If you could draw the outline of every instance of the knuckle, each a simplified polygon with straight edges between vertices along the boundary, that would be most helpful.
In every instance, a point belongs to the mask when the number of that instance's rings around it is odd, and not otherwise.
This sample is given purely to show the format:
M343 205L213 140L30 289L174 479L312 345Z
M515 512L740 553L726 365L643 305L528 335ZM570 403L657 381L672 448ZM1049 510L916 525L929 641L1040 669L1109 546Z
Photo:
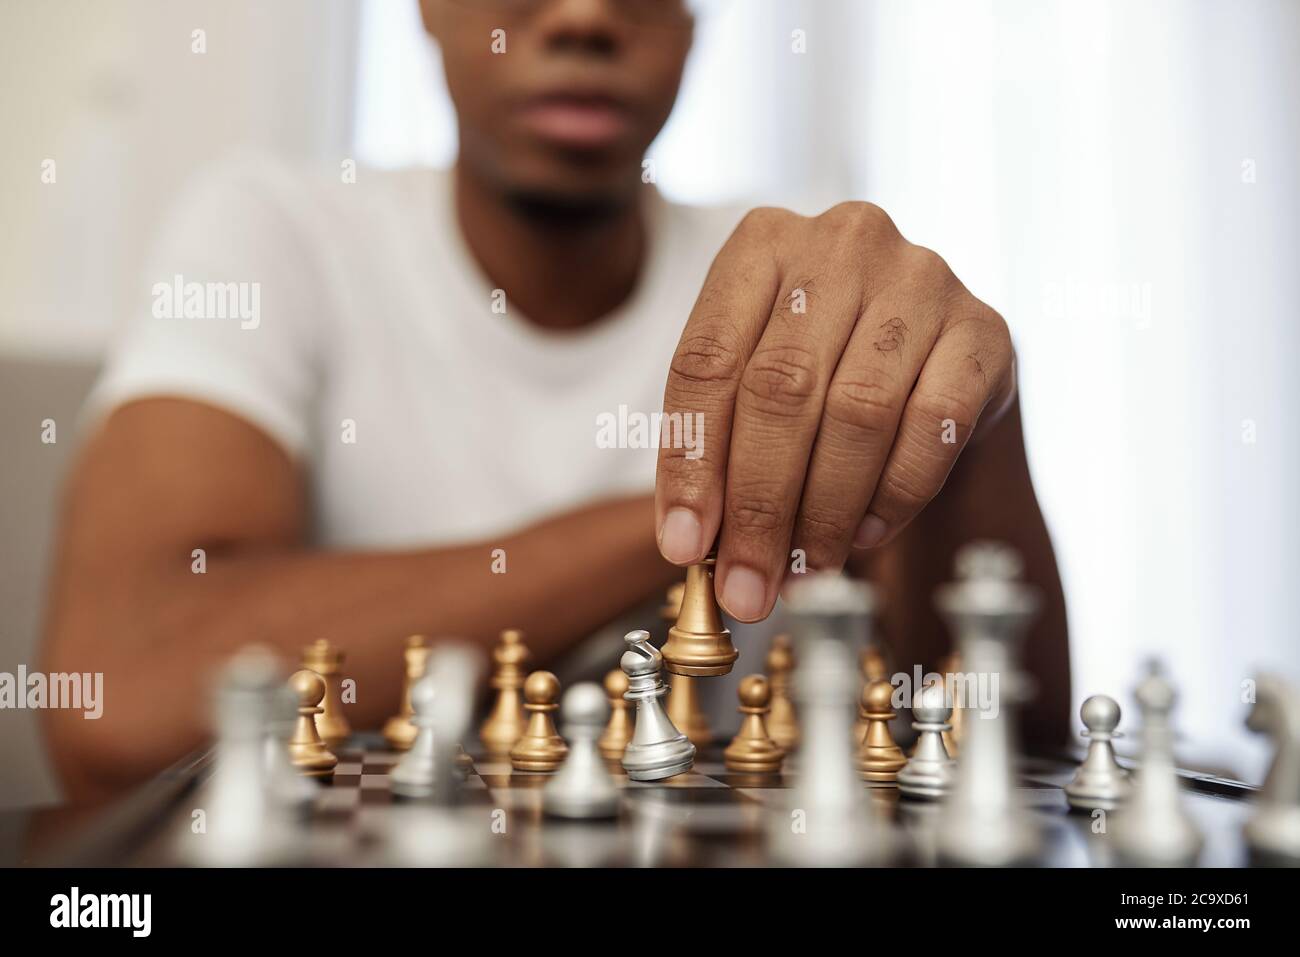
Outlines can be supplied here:
M911 401L914 410L921 422L921 427L925 433L938 435L945 422L953 421L960 433L965 434L973 428L981 410L972 396L944 390L934 390L914 395Z
M909 243L905 257L909 270L915 275L931 284L946 286L955 281L955 276L941 255L927 247Z
M775 415L790 415L802 410L819 391L819 378L814 357L810 353L795 347L765 347L754 354L741 377L741 388L752 405L762 412Z
M742 352L724 336L718 333L701 331L692 333L683 339L673 357L670 367L670 387L702 383L715 383L734 380L743 372Z
M834 552L847 540L853 531L850 518L841 510L821 505L806 503L799 516L797 538L808 553L811 562L814 558L821 559Z
M886 513L891 516L908 515L918 512L932 500L939 490L927 480L923 471L902 465L897 465L886 470L881 479L872 510Z
M738 533L745 537L769 537L784 526L786 518L785 511L777 502L774 496L761 494L758 490L746 490L729 496L726 508L728 528L732 531Z
M847 201L836 204L825 211L821 216L824 221L837 227L873 234L897 234L898 231L892 219L884 209L873 203L862 201Z
M736 230L738 234L759 238L771 237L790 222L795 215L789 211L777 207L763 206L750 209L741 219Z
M886 436L893 433L898 415L897 401L885 383L871 379L855 377L841 377L832 381L827 393L823 414L826 419L855 433L869 437Z

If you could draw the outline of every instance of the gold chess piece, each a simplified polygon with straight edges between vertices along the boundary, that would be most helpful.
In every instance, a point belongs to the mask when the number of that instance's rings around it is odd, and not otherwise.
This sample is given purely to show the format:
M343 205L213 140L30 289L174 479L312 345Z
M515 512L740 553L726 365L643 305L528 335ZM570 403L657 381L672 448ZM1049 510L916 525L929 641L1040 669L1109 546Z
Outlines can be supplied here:
M666 711L674 726L684 733L690 741L700 747L705 747L712 741L712 735L707 715L701 706L696 679L682 674L669 674L670 691L666 704ZM665 605L661 608L660 615L671 626L680 615L686 586L684 582L670 586Z
M667 671L672 674L696 677L725 675L730 672L739 653L731 641L730 631L723 624L714 589L714 570L716 563L716 549L700 563L689 567L679 615L660 651Z
M631 704L623 697L629 688L629 678L619 667L608 673L604 680L604 688L610 708L610 716L606 727L597 744L603 757L611 761L621 761L627 744L631 741L634 729L631 714Z
M774 638L766 659L766 665L770 690L770 713L765 724L771 739L786 752L792 751L798 746L800 734L794 707L789 695L789 681L795 666L795 658L791 639L788 634L778 634Z
M417 635L409 637L404 651L405 669L400 712L386 722L383 729L383 734L390 747L398 751L408 750L416 738L418 730L411 720L414 714L411 699L411 688L424 674L430 652L425 636Z
M317 730L316 718L325 710L319 706L326 693L325 680L311 670L304 669L293 673L288 684L298 699L298 715L288 747L291 762L303 775L324 780L332 779L338 759L323 743Z
M340 686L340 675L343 653L335 648L325 639L318 639L303 650L303 667L315 672L325 681L326 693L322 703L323 711L316 719L317 730L325 745L332 750L343 744L351 734L350 725L343 713Z
M547 671L535 671L528 676L524 684L524 708L530 715L524 732L510 751L510 757L513 768L520 771L554 771L560 766L568 752L568 747L556 730L552 714L558 707L557 700L561 686L555 675Z
M506 756L524 731L526 721L522 700L522 690L526 674L525 666L531 656L523 641L523 632L513 629L501 631L500 639L493 651L494 670L490 684L498 693L492 710L480 729L480 739L486 752L493 756Z
M876 646L872 644L865 647L861 652L859 658L859 664L862 675L862 689L874 681L883 680L887 677L887 668L884 657ZM860 713L854 725L854 740L860 744L864 739L867 729L867 721Z
M893 687L887 680L881 679L869 683L863 690L860 705L860 715L867 723L867 731L857 751L856 766L860 777L868 782L891 783L896 781L898 772L906 765L907 759L900 747L893 740L887 724L896 716L891 703Z
M948 753L951 758L956 758L964 735L964 710L958 704L958 695L954 694L952 705L952 713L948 721L952 729L942 733L943 742ZM944 681L947 682L947 676L961 672L962 665L960 656L958 652L954 651L941 660L939 669ZM952 687L956 689L959 685L953 683Z
M724 751L724 763L727 768L734 771L763 774L780 772L784 751L770 738L764 723L764 715L769 712L770 690L767 679L760 674L743 677L738 687L739 710L743 717L739 732Z

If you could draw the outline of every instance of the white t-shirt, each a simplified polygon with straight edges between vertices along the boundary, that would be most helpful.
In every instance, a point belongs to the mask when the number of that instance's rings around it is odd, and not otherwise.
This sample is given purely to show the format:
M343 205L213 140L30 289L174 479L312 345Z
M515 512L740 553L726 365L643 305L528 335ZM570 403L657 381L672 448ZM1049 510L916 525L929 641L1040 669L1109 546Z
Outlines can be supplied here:
M738 219L738 210L681 208L655 195L649 205L648 257L633 297L615 313L579 331L555 332L532 325L506 301L505 313L464 244L453 212L451 174L427 169L360 172L354 185L334 175L306 175L266 159L246 156L220 163L188 188L161 233L141 284L141 305L91 396L89 412L96 417L131 399L166 395L192 398L232 412L257 426L303 464L312 488L314 541L327 547L418 547L486 539L604 497L653 489L656 449L599 448L598 416L660 411L669 360L710 263ZM204 318L184 316L196 288Z

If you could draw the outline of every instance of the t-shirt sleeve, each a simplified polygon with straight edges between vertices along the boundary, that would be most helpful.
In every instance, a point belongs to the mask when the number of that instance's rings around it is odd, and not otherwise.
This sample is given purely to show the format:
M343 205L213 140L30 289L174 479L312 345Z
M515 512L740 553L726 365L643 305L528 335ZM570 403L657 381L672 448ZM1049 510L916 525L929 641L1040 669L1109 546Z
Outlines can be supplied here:
M83 411L83 427L90 427L121 405L141 398L178 397L203 402L244 419L268 435L296 459L307 454L321 369L320 342L326 341L323 274L309 239L311 221L302 201L302 185L290 171L266 160L244 157L213 166L185 190L160 229L133 298L134 306Z

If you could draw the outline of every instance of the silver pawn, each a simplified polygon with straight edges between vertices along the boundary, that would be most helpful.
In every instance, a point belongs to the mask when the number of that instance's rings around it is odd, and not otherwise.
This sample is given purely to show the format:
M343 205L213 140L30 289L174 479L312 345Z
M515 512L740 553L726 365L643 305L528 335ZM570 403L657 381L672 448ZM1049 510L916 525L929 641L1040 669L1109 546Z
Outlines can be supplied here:
M1188 866L1196 860L1203 844L1202 836L1182 805L1173 753L1173 737L1169 719L1176 699L1174 688L1155 665L1150 674L1138 687L1136 695L1142 714L1142 752L1131 798L1115 815L1112 833L1118 855L1128 864L1152 866Z
M908 798L930 800L942 798L951 792L955 778L955 763L946 750L942 734L952 728L948 722L952 712L944 686L940 681L925 686L917 691L913 699L913 729L920 733L915 749L906 766L899 772L897 780L901 795Z
M1256 811L1245 826L1244 833L1256 864L1296 866L1300 859L1300 696L1277 675L1261 675L1257 682L1255 703L1246 722L1250 730L1270 735L1276 748L1274 758L1260 793Z
M620 666L629 678L629 689L623 697L636 704L634 735L623 754L622 765L632 781L660 780L688 771L693 765L696 748L670 721L660 699L669 692L661 677L662 654L650 644L650 634L642 629L624 635L628 647L620 659Z
M1076 810L1089 811L1097 809L1113 811L1131 795L1132 787L1127 773L1117 762L1111 740L1122 735L1116 729L1121 717L1121 708L1115 700L1105 695L1094 695L1084 701L1080 710L1080 717L1087 730L1084 735L1090 742L1084 759L1073 778L1064 788L1068 804Z
M618 808L618 792L614 781L606 767L597 742L603 731L609 708L603 688L591 682L583 682L570 687L562 698L561 713L565 735L569 743L569 752L562 766L543 789L543 808L545 813L556 817L576 819L596 819L616 817Z

